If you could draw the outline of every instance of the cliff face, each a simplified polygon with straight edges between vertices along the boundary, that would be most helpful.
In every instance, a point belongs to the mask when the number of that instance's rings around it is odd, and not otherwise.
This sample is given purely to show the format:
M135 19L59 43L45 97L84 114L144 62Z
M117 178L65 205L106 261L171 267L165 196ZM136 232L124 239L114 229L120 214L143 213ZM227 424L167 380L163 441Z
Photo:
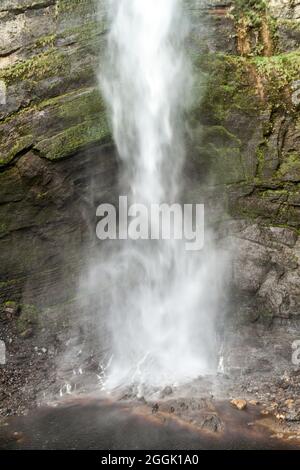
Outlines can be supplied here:
M116 164L109 144L111 140L102 100L96 86L96 70L104 64L99 51L105 51L105 0L2 0L0 8L1 33L0 44L0 292L1 301L14 300L51 305L67 300L72 295L76 274L81 268L82 247L92 239L87 228L87 215L94 217L94 208L90 195L91 177L97 190L95 199L108 201L112 197ZM300 4L295 0L251 1L184 0L192 19L189 47L195 66L194 105L188 121L188 158L193 164L194 178L200 183L211 177L221 199L226 201L226 210L230 220L230 232L236 246L233 270L236 290L242 297L256 303L261 313L287 317L299 314L300 296L300 275L299 270L300 184ZM98 3L104 17L96 13Z
M0 77L2 88L6 87L6 106L1 107L1 133L0 164L2 168L16 159L30 149L49 160L57 160L78 151L80 147L91 142L104 142L109 137L102 100L95 86L95 72L98 61L98 52L103 48L104 38L104 26L96 17L96 2L71 0L47 1L23 1L6 1L0 6L1 30L0 55Z
M298 1L264 1L238 0L234 2L210 3L211 31L215 30L213 36L217 41L205 48L198 59L200 69L208 74L207 86L201 107L195 109L191 124L193 131L192 155L200 170L211 174L215 183L224 189L224 195L227 205L227 213L237 221L230 229L236 235L233 273L236 290L255 301L255 311L265 315L288 317L299 314L300 299L299 244L300 202L300 49L300 6Z
M2 301L21 300L26 303L54 304L69 299L74 293L77 273L81 264L81 248L87 236L86 212L93 218L94 208L90 210L89 186L93 178L98 181L95 186L103 194L111 187L115 172L113 160L100 147L110 139L105 115L103 102L96 86L96 74L99 61L98 53L102 50L104 41L104 24L96 13L96 2L89 0L4 0L0 6L1 35L0 40L0 213L0 262L1 266L0 297ZM79 152L96 144L100 150ZM73 158L63 160L67 155Z
M217 183L224 183L228 186L230 214L252 218L269 223L299 228L299 147L300 59L299 44L300 26L299 7L291 2L259 2L244 1L240 0L225 8L230 16L233 30L227 30L235 44L230 50L226 47L213 53L209 51L200 57L202 69L208 73L210 78L201 113L196 116L197 126L200 122L203 135L199 150L199 160L204 163L210 161Z

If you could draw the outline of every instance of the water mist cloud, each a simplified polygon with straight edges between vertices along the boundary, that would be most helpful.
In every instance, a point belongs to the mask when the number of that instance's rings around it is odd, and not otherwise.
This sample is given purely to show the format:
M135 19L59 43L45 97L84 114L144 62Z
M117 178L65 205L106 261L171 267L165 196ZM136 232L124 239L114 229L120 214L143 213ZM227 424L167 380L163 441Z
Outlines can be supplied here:
M158 239L131 240L123 234L118 241L102 243L102 258L91 268L88 288L92 295L97 295L97 285L105 294L99 297L99 315L105 314L110 342L110 363L106 370L104 386L109 389L122 385L136 384L143 388L159 386L187 381L211 370L215 365L216 356L215 321L220 309L224 268L225 264L223 254L215 246L212 235L207 228L205 250L187 252L184 240L169 237L169 241ZM191 67L185 49L188 22L179 0L135 0L107 1L109 31L107 41L107 55L99 76L99 84L106 101L113 134L119 157L122 162L120 173L120 188L126 189L129 205L141 204L148 209L144 216L152 229L157 230L160 214L150 218L151 206L165 204L169 207L183 200L182 170L185 157L183 115L192 85ZM176 222L174 232L179 229L180 220Z

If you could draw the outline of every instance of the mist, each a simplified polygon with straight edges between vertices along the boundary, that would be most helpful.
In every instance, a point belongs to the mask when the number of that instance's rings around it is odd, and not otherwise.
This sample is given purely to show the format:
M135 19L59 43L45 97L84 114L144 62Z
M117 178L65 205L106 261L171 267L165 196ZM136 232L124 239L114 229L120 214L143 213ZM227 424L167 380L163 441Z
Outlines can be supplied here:
M93 297L98 297L97 304L99 322L104 322L108 337L108 352L101 384L105 390L131 385L144 394L152 388L184 383L204 374L216 371L218 360L218 346L215 324L222 307L224 256L216 247L213 234L207 222L204 250L188 252L184 240L118 240L101 243L101 258L91 264L90 274L84 285ZM153 1L127 0L122 2L107 1L109 29L106 58L99 74L99 87L106 101L113 136L119 159L119 192L128 196L129 203L142 205L184 203L185 185L183 175L185 156L185 128L184 115L190 101L193 87L193 69L186 51L186 39L189 32L189 22L180 0ZM154 228L159 222L158 217L147 221Z

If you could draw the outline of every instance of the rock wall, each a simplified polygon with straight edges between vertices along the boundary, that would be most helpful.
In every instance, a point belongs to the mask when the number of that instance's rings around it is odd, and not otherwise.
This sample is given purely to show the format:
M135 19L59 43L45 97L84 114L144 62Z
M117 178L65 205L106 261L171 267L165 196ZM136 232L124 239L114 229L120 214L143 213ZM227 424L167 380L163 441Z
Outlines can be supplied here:
M96 71L104 65L103 56L105 45L105 0L2 0L0 7L1 36L0 47L0 301L20 300L45 306L66 301L75 294L76 279L82 267L85 247L94 243L87 221L94 218L94 198L98 201L113 199L116 167L103 101L97 89ZM193 105L187 123L188 163L192 164L193 181L200 186L209 180L214 189L214 203L226 201L226 229L236 246L232 269L235 293L239 299L249 301L254 310L265 316L291 317L300 313L299 231L300 227L300 50L300 5L296 0L234 0L183 0L190 13L192 27L188 45L195 69ZM95 180L96 193L91 197L91 178ZM98 4L103 15L96 13Z
M258 316L290 318L300 313L299 231L300 227L300 14L300 4L296 1L265 1L237 0L207 2L207 39L203 45L203 34L197 34L197 26L195 21L192 41L193 47L201 52L194 61L201 72L197 74L203 92L200 106L195 107L190 119L190 155L203 182L210 175L210 179L217 189L218 198L225 201L225 212L236 222L228 222L233 243L233 266L234 292L240 301L246 298ZM199 0L199 15L204 4Z
M0 301L14 300L46 306L67 301L76 294L77 279L83 262L82 250L85 242L92 243L87 221L94 216L93 196L109 200L116 170L116 162L106 144L110 142L110 135L105 114L103 101L97 89L96 73L100 66L99 53L103 50L104 38L104 21L96 15L98 1L84 0L2 0L0 7L1 36L0 41L0 286ZM92 197L89 191L94 179L97 190Z
M13 162L30 149L40 156L52 161L66 157L89 143L103 143L109 139L109 133L105 116L103 102L95 85L95 76L99 60L98 53L103 49L104 39L104 24L96 18L96 2L85 0L27 1L7 0L0 7L0 18L2 26L0 44L0 80L6 91L6 104L1 106L0 155L0 168Z

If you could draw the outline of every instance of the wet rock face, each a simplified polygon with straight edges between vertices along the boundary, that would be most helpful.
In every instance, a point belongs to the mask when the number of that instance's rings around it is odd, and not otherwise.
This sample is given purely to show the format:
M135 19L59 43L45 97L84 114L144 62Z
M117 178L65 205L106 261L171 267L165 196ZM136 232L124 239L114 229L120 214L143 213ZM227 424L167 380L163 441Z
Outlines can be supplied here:
M88 221L94 218L96 201L111 200L109 192L113 190L116 171L116 161L112 151L102 145L111 142L104 109L104 104L97 87L97 74L100 63L99 51L103 51L105 23L95 14L100 1L86 0L2 0L0 7L1 37L0 42L0 204L0 302L21 299L26 303L46 305L63 302L74 296L83 259L82 251L88 243L93 244L95 240ZM95 191L92 198L89 187L95 183Z
M276 17L282 18L285 19L300 19L300 6L298 2L297 1L283 0L269 0L270 8L271 13Z
M269 227L237 221L231 229L233 236L232 243L235 247L233 259L233 271L234 289L241 295L253 300L255 304L251 303L257 314L256 319L260 316L266 317L291 318L299 315L300 295L300 244L297 232L291 229L280 227Z
M219 184L219 199L224 198L226 211L237 220L245 220L231 227L233 239L233 290L239 299L249 296L252 308L260 315L290 318L300 314L299 282L300 270L299 262L300 194L299 86L300 66L300 19L298 2L282 1L253 2L246 0L238 0L234 2L207 2L208 30L213 33L197 60L201 71L209 77L201 76L206 88L201 97L201 106L196 105L190 116L190 156L203 183L210 173L212 181ZM215 41L219 37L217 31L222 31L225 38Z
M1 31L0 52L0 81L5 87L5 104L0 105L0 168L14 161L20 153L29 148L39 152L40 156L53 160L62 158L89 144L99 144L110 140L104 109L104 104L96 86L96 75L99 65L99 54L104 48L104 24L96 15L98 2L90 0L82 0L74 2L69 0L57 0L55 1L41 1L3 2L0 8Z
M2 0L0 7L1 34L0 49L0 301L24 297L42 304L47 298L60 302L70 297L83 261L82 247L94 242L86 220L93 220L95 212L90 196L91 177L95 177L97 192L94 200L108 202L113 198L116 164L112 151L102 150L111 141L103 100L97 88L97 72L103 65L102 57L105 50L105 0ZM299 49L300 15L298 2L270 0L266 2L204 0L184 0L191 19L191 28L188 44L194 65L195 81L194 104L187 123L188 160L193 166L193 178L203 183L212 177L231 217L248 222L235 225L232 235L237 244L232 269L235 292L255 299L262 310L278 316L288 317L299 314L299 284L300 158L300 68ZM100 5L100 15L95 14Z
M89 221L95 217L95 209L99 203L113 200L116 170L116 160L110 149L96 147L79 153L71 158L55 164L30 151L20 157L14 166L0 174L0 196L2 203L0 207L0 258L1 270L0 297L1 301L16 299L28 303L47 306L67 301L76 294L79 273L84 263L87 247L96 243L95 231L91 229ZM96 189L92 197L90 193L90 184ZM99 162L95 169L94 163L96 158Z

